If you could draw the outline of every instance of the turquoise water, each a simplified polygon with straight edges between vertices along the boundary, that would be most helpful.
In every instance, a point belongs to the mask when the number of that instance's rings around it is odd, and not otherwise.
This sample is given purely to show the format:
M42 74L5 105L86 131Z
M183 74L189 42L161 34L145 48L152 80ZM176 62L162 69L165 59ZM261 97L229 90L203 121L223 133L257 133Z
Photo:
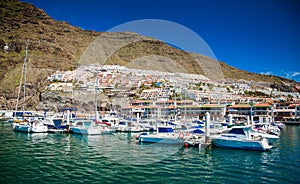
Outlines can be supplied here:
M1 122L0 127L0 183L115 183L232 183L300 183L300 126L286 126L279 141L274 144L274 148L268 152L237 150L213 147L207 150L187 149L182 147L154 144L136 144L135 134L120 134L97 136L88 136L60 134L30 134L13 132L10 124Z

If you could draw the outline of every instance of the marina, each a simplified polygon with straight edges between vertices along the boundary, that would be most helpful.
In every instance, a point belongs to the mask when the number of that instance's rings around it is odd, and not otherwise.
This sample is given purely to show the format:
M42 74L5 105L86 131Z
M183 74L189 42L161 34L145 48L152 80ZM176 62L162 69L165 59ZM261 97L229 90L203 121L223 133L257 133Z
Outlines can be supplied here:
M237 183L278 183L283 184L300 183L300 74L294 62L299 58L291 52L296 51L297 24L292 17L298 14L295 2L280 3L258 2L186 2L142 3L119 1L110 3L93 1L73 3L62 1L53 2L26 0L6 0L0 2L1 11L0 64L0 184L37 183L124 183L128 184L141 183L177 184L210 183L232 184Z
M107 135L84 136L75 134L60 134L38 133L31 134L12 131L11 123L1 122L0 127L0 156L1 172L0 183L76 183L80 182L89 183L202 183L299 183L300 151L300 126L285 126L278 141L273 144L273 148L266 152L221 148L212 146L200 151L198 148L186 148L182 146L161 144L138 144L135 138L137 134L123 133L118 133Z

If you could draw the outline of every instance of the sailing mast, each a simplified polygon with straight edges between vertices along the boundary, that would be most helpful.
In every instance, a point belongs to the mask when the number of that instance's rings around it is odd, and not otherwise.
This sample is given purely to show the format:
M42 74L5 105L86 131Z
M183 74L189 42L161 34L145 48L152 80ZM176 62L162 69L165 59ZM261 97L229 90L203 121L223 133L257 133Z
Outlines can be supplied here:
M23 93L23 99L22 110L24 115L25 105L25 98L26 92L25 94L26 84L26 78L27 80L26 75L27 62L28 50L28 44L29 44L27 40L26 43L26 49L24 63L24 78Z
M177 100L176 95L176 87L174 87L174 121L176 124L177 118L177 105L176 98Z
M22 69L20 81L19 85L17 101L16 103L15 110L16 111L18 110L19 100L21 91L21 87L23 79L23 75L24 76L23 93L23 99L22 110L24 114L24 112L25 106L24 108L25 100L25 96L26 80L26 70L28 54L28 48L29 40L28 40L24 43L26 43L25 54L25 56ZM16 112L15 115L16 117Z
M95 103L95 122L99 119L98 108L97 109L98 105L98 92L99 86L98 77L98 73L96 73L95 89L96 90Z

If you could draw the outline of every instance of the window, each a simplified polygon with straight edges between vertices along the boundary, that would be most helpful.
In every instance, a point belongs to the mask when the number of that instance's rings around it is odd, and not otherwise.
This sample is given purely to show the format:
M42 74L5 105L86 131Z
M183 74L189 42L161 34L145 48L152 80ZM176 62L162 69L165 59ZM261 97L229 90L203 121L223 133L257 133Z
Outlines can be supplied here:
M237 134L245 135L245 134L242 128L235 128L231 129L228 133Z

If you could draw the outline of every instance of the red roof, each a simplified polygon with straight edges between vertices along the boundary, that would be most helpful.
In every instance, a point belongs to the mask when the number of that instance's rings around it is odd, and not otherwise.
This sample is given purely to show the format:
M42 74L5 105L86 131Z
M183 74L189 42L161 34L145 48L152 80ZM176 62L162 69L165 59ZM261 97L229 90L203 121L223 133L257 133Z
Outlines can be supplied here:
M270 104L266 103L258 103L260 104L255 104L254 107L267 107L272 106Z
M248 108L252 107L248 104L236 104L238 105L233 105L228 108Z
M200 107L202 107L215 108L219 108L224 106L217 104L205 104Z
M132 103L136 103L147 102L153 102L153 100L133 100Z
M296 106L300 106L300 104L291 104L287 107L290 108L295 108Z

